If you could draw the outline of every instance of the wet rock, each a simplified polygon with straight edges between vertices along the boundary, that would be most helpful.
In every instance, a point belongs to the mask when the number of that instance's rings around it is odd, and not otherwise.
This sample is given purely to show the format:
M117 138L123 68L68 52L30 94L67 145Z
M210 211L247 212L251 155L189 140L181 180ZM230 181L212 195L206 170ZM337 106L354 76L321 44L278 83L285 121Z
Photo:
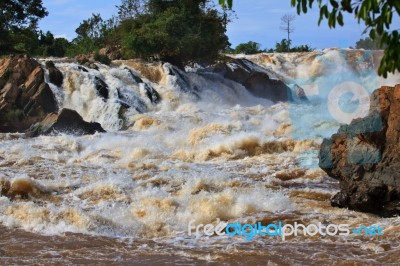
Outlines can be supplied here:
M108 85L100 78L99 77L95 77L95 87L99 95L105 99L108 99L109 95Z
M40 122L31 127L26 133L26 137L36 137L40 135L47 135L57 133L64 133L76 135L83 135L94 134L97 132L105 132L105 131L98 122L90 123L83 120L83 119L76 111L68 109L63 109L58 113L52 113L47 115L44 120Z
M85 67L79 66L78 65L78 69L81 71L88 73L89 72Z
M60 70L57 69L53 61L47 61L46 64L46 68L48 69L49 73L49 79L50 83L51 83L57 86L57 87L61 87L63 83L63 79L64 79L63 75Z
M91 69L98 70L99 70L99 67L94 63L88 63L90 62L84 64L84 65L89 68Z
M181 69L175 66L168 63L164 64L164 66L167 75L175 76L176 78L176 84L182 92L192 94L196 99L200 99L199 90L199 88L194 84L192 84Z
M128 101L127 97L123 94L121 92L118 88L117 91L118 97L118 101L124 109L127 109L131 107L131 106L128 102Z
M320 166L328 175L340 181L340 192L331 199L332 206L349 208L360 211L373 213L383 216L392 216L400 214L400 157L398 152L400 148L400 84L393 87L382 87L374 92L371 96L371 105L369 115L364 118L353 120L350 125L344 125L329 139L323 141L319 154Z
M51 90L44 80L44 72L39 63L27 56L15 56L6 58L0 60L0 132L21 132L27 129L32 125L43 119L47 113L55 112L58 109L55 98Z
M122 107L126 109L130 108L134 108L137 112L142 113L147 112L147 106L145 102L145 101L140 98L136 97L132 97L132 95L128 93L124 92L123 92L119 89L117 89L118 98L117 102L120 103Z
M0 178L0 183L2 195L7 197L13 200L17 197L24 199L29 199L31 195L36 198L47 195L50 195L52 192L52 190L48 189L37 182L30 178L23 177L19 178L15 178L11 180L8 180L4 178Z
M307 102L310 100L307 97L305 92L303 88L302 88L296 84L294 86L294 93L295 97L292 98L293 102L299 101L302 102Z
M246 59L233 59L227 63L219 63L210 69L213 72L218 73L226 78L241 84L250 91L253 95L270 100L274 102L285 102L292 99L292 94L290 88L282 81L278 79L272 79L266 69L265 69Z
M146 83L144 83L144 89L145 87L147 97L149 98L152 103L157 104L160 102L160 96L158 92L152 87Z
M125 68L130 74L133 80L138 84L143 84L145 91L146 89L146 94L152 103L157 104L160 102L161 98L159 94L152 86L147 83L144 82L139 76L134 74L129 68Z

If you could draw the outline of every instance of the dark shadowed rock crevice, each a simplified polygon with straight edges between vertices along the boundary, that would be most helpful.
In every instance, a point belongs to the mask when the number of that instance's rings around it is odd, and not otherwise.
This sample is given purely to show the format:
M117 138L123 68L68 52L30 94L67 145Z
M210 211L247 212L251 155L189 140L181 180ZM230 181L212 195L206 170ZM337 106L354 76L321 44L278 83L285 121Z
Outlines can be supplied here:
M60 70L56 68L55 64L51 61L47 61L45 64L47 69L49 73L49 79L50 83L51 83L57 86L57 87L61 87L63 83L63 79L64 79L63 75Z
M105 100L107 100L109 97L109 90L108 86L105 82L105 81L100 78L95 76L94 79L95 79L94 81L96 90L101 97Z
M365 118L353 120L351 124L342 126L330 139L325 139L322 144L319 156L320 160L320 167L330 176L340 181L340 192L333 197L331 202L333 206L344 207L360 211L373 213L383 216L392 216L400 214L400 158L399 154L400 148L400 84L393 87L382 87L374 92L371 96L371 106L369 115Z

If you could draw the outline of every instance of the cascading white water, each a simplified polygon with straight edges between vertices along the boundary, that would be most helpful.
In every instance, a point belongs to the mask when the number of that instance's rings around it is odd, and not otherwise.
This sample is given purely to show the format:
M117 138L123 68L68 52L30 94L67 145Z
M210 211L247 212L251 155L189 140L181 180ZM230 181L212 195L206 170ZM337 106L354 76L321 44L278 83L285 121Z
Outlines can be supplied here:
M127 108L130 116L141 113L173 110L182 105L197 102L197 105L207 108L213 108L213 106L233 106L237 104L245 106L250 106L261 104L266 106L272 103L267 100L254 97L241 85L212 73L206 74L186 73L169 64L163 64L163 75L164 84L155 84L148 80L131 67L124 65L113 67L98 64L98 70L88 68L72 63L56 63L56 67L64 74L64 81L62 87L58 88L50 82L50 87L54 93L60 108L67 108L75 110L87 121L100 123L107 131L116 131L121 129L123 125L120 110L123 106ZM108 97L101 96L96 88L96 79L101 79L107 85ZM152 102L148 94L149 87L159 93L161 100L156 103ZM48 72L45 79L49 83Z
M108 133L85 136L62 135L24 139L17 135L0 134L0 176L10 180L29 178L55 192L26 200L0 197L0 222L9 228L16 227L41 234L62 235L66 232L71 232L102 236L151 239L155 242L185 249L217 249L221 253L237 254L238 250L247 250L249 244L242 239L213 237L196 239L187 235L187 223L193 219L197 223L212 223L219 219L233 222L237 220L252 221L263 219L315 222L322 221L357 224L370 223L391 224L393 235L385 234L385 242L397 245L396 231L400 221L391 221L330 207L328 200L337 190L337 185L320 170L305 168L300 160L313 161L317 159L315 153L305 154L318 149L322 135L316 136L310 133L320 130L327 133L337 131L338 123L325 122L313 108L317 105L313 102L305 104L277 103L253 96L245 87L218 74L205 71L183 72L168 64L157 66L160 75L155 78L127 61L121 61L111 67L98 64L99 70L84 68L74 63L55 61L55 65L65 75L62 87L50 84L60 107L74 109L87 121L100 122ZM314 81L322 80L327 71L321 64L325 60L341 66L359 76L357 68L344 64L336 49L305 54L245 56L265 69L275 78L283 80L289 85L299 78L309 77ZM320 239L303 238L300 245L324 247L329 251L334 244L347 250L361 243L367 248L382 249L368 240L351 238L328 237ZM256 239L251 244L257 245L256 253L280 246L277 239ZM304 127L295 127L297 121L293 121L293 112L310 122ZM296 131L298 135L311 134L311 140L295 139ZM378 78L379 82L400 82L399 75L385 81ZM296 247L285 245L284 249L297 253ZM150 244L143 252L154 252ZM369 64L366 59L357 65ZM193 256L190 250L182 255Z

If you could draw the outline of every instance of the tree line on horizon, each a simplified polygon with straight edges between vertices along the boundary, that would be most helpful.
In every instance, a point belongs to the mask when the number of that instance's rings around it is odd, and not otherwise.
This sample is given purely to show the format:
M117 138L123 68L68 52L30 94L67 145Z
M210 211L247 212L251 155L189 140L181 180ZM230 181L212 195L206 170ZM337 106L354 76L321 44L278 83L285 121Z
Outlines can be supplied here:
M177 65L181 66L194 62L211 63L220 57L220 53L228 48L230 44L226 35L226 27L230 19L230 11L217 9L212 0L176 0L172 1L152 0L122 0L118 7L118 13L106 21L98 14L94 14L89 18L82 21L76 31L77 36L71 42L63 38L55 38L51 32L44 33L38 29L38 21L48 15L48 13L41 0L3 0L0 4L0 54L19 53L27 53L37 56L67 56L71 57L81 54L98 53L101 48L108 47L116 47L121 50L123 58L146 58L153 56Z
M121 0L121 4L117 7L118 13L108 20L104 20L99 14L94 14L89 18L82 21L76 31L77 36L71 42L64 38L57 38L50 32L43 32L38 29L38 21L48 15L48 13L41 0L3 0L0 5L0 54L19 53L26 53L37 56L73 57L80 54L94 53L101 61L108 63L107 58L99 57L99 49L106 47L115 47L121 50L123 58L146 58L153 56L182 67L190 63L211 63L220 58L221 53L237 53L252 54L262 52L308 52L313 50L310 45L291 46L292 41L289 34L293 32L292 24L294 19L291 15L283 15L281 29L287 32L288 37L276 43L275 49L260 49L261 45L252 41L240 44L233 50L226 34L226 26L231 20L232 11L227 8L217 9L213 4L213 0L175 0L171 1L155 0ZM355 48L374 49L379 49L380 45L369 37L358 41Z

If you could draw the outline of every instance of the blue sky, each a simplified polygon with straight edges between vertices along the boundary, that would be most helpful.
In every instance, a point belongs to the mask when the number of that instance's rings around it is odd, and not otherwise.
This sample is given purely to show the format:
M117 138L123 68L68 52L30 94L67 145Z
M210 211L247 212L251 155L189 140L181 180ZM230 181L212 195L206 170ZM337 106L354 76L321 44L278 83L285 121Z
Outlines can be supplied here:
M279 29L281 16L285 14L292 14L296 15L296 19L294 23L295 31L291 37L294 45L307 44L314 48L319 49L333 47L345 47L354 46L355 42L361 38L364 26L358 24L354 17L347 15L344 20L346 26L333 29L329 29L325 20L318 28L319 9L315 7L306 14L297 16L295 9L290 6L290 0L234 0L234 8L236 16L229 25L227 33L233 48L240 43L250 41L255 41L261 44L262 48L275 48L275 43L286 37L285 33ZM65 37L71 40L75 37L75 30L83 19L87 19L93 13L100 13L103 18L108 18L117 13L116 5L120 4L120 0L43 0L44 6L49 10L49 16L42 20L39 25L41 29L45 31L49 30L56 36ZM399 18L394 23L397 29L400 27Z

